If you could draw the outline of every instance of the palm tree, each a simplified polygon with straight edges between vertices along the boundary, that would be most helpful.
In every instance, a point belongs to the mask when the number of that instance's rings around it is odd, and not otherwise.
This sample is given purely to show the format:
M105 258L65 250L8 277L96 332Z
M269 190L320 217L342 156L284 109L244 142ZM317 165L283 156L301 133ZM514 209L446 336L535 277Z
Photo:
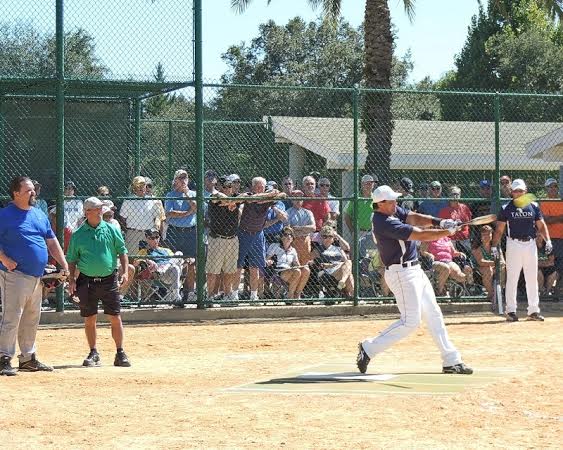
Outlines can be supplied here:
M366 0L364 18L364 82L366 87L389 89L390 85L393 45L393 38L388 0ZM363 116L362 125L366 135L367 158L365 165L365 172L377 174L381 180L390 181L390 166L391 144L393 129L393 122L391 112L391 102L392 98L390 93L368 92L362 97L362 108ZM313 9L321 6L326 18L333 20L339 16L342 0L306 0ZM563 19L563 0L533 0L553 18ZM506 18L510 17L510 11L518 5L521 0L489 0ZM240 13L244 12L252 0L231 0L232 7ZM415 0L402 0L404 10L411 21L414 17L414 6ZM272 1L267 0L268 4Z

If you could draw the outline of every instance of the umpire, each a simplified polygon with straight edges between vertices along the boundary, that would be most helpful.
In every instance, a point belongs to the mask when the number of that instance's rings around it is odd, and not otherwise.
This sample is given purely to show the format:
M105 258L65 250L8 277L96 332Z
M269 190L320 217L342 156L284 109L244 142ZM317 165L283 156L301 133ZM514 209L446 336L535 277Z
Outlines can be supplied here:
M84 361L82 366L91 367L100 365L100 357L96 348L96 325L98 309L98 300L102 301L104 312L110 319L112 336L115 342L117 350L114 361L114 366L129 367L130 363L127 356L123 350L123 328L120 312L120 302L119 285L128 282L128 263L127 250L121 232L114 226L102 220L102 212L103 202L95 197L90 197L84 201L84 212L87 220L72 234L67 254L70 272L69 288L71 295L75 293L79 297L81 315L85 320L85 333L90 349L90 353ZM119 276L117 272L117 256L120 261ZM80 273L75 280L77 266Z
M538 285L537 275L538 271L538 255L536 243L536 234L538 230L545 239L545 246L546 254L550 254L553 249L548 230L539 207L535 202L522 207L517 207L513 202L526 193L527 187L523 179L515 179L511 185L511 190L512 201L502 206L498 216L497 225L492 242L492 250L494 257L498 257L498 245L506 227L508 231L506 246L506 310L508 322L515 322L519 320L516 314L517 304L516 300L518 280L522 269L524 273L528 303L527 320L544 321L544 317L540 315Z
M53 371L53 368L38 361L35 355L36 349L35 340L41 312L42 292L41 278L47 263L49 252L62 267L63 271L67 272L68 268L63 252L52 230L47 216L39 209L34 207L36 203L36 195L32 181L27 177L19 176L10 182L10 195L13 201L0 211L0 287L2 306L2 318L0 322L0 375L14 376L16 372L11 365L11 359L15 355L17 338L21 352L19 359L19 372Z

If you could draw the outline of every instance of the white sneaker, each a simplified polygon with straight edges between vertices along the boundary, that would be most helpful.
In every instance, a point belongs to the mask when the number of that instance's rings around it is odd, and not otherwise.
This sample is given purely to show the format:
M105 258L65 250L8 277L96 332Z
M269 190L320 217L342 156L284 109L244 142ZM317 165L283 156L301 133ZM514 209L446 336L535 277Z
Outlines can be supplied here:
M194 291L188 293L187 300L188 303L195 303L197 300L197 295Z
M239 301L238 292L236 291L232 291L232 292L228 294L225 298L226 301L233 302L237 302Z
M251 301L258 301L259 299L258 294L256 293L251 293L250 298Z

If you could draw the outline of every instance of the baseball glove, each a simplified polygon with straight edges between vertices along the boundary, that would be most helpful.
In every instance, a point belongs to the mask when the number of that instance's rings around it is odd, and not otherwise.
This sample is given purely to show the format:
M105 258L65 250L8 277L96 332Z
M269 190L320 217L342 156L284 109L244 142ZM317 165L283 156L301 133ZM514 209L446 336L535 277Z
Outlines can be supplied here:
M46 265L43 276L41 277L41 281L46 289L51 290L56 288L65 282L67 278L67 273L59 269L52 265Z

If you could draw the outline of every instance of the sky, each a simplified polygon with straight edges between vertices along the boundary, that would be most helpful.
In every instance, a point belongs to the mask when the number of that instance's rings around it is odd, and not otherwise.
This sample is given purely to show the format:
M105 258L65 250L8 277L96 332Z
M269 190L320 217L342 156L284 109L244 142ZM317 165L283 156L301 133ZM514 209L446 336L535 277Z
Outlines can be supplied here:
M392 21L397 29L397 54L402 55L410 48L415 63L410 81L417 81L428 75L435 80L454 67L454 58L461 50L466 38L471 18L478 10L478 0L415 0L415 17L412 24L404 12L401 0L389 0ZM219 78L227 68L222 62L220 56L229 46L243 41L248 42L257 36L259 24L271 19L280 24L285 24L289 19L298 15L307 20L313 20L320 14L320 10L313 11L306 0L272 0L268 7L266 0L254 0L241 16L228 7L230 0L204 0L204 18L203 26L204 42L204 70L207 78ZM356 27L363 22L365 0L342 0L342 15L352 25ZM213 14L205 13L210 5L213 5Z
M95 38L96 52L104 64L109 67L114 78L149 79L158 63L162 61L168 81L184 81L192 72L193 50L191 33L192 5L191 0L65 0L65 29L85 28ZM410 48L415 66L410 81L417 81L428 75L435 80L454 67L454 57L462 48L471 18L478 10L478 0L415 0L415 19L410 23L402 7L402 0L389 0L392 20L397 30L397 53L400 57ZM230 6L231 0L203 0L203 53L204 75L206 81L217 81L227 68L220 56L232 45L248 42L257 36L259 25L271 19L281 25L298 15L308 21L316 19L321 13L311 9L306 0L272 0L268 7L267 0L253 0L245 13L237 14ZM44 0L33 2L26 0L0 0L0 21L25 22L44 32L54 33L54 0ZM365 0L342 0L342 16L356 28L363 22Z

